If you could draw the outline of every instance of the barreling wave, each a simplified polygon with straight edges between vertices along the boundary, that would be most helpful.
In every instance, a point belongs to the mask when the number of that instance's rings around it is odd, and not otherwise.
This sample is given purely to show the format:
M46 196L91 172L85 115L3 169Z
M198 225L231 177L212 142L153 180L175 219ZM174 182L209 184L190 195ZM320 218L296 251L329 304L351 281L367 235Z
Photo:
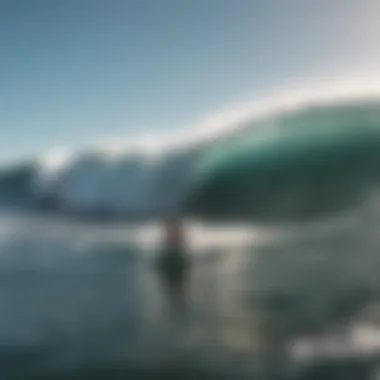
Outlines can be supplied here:
M198 166L198 187L189 195L188 208L195 214L216 218L271 220L278 219L302 219L340 212L352 207L357 207L378 189L380 176L379 168L380 158L380 103L373 100L326 106L312 106L293 112L273 116L260 121L255 129L253 123L225 143L212 148Z
M129 143L130 148L124 150L119 147L117 155L111 155L108 149L98 149L71 156L56 170L52 170L49 159L5 171L0 177L0 201L2 205L14 204L76 215L100 216L104 218L131 217L159 217L179 210L200 218L270 220L314 217L339 212L356 205L377 189L380 175L378 167L380 156L380 98L377 93L365 92L360 96L349 96L342 91L324 96L285 97L279 102L265 101L258 105L242 108L207 121L195 132L149 142L149 146Z

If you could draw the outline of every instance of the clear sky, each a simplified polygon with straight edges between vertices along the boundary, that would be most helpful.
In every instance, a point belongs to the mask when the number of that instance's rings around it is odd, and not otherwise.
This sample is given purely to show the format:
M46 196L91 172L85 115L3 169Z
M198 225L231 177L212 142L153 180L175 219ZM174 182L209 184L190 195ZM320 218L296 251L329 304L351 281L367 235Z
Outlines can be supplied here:
M150 131L171 130L185 127L203 117L255 95L270 91L294 78L298 79L332 71L373 68L380 63L380 48L379 37L380 2L374 0L18 0L0 0L0 162L44 152L52 146L81 146L100 139L115 139Z

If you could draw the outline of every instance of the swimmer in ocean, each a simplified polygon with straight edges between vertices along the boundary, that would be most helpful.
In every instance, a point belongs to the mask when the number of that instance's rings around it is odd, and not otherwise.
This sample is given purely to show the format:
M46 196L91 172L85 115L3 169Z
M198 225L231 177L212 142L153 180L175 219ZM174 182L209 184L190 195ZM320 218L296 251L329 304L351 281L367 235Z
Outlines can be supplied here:
M163 245L158 257L157 267L160 279L167 297L168 305L168 311L172 317L183 311L187 300L187 294L189 265L187 253L185 247L185 241L182 223L177 219L173 219L166 222L164 229L165 229L164 240Z

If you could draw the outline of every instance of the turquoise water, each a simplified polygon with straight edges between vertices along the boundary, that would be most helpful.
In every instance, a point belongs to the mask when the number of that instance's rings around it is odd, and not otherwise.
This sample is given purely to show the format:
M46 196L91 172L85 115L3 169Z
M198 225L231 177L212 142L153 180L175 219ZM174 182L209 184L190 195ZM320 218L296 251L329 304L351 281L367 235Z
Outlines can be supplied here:
M286 220L324 216L340 212L355 205L367 196L368 191L378 186L379 176L378 166L380 158L380 108L377 102L308 108L295 112L269 116L263 119L250 122L236 135L203 154L194 173L194 185L189 195L189 209L196 215L228 219L242 219L259 221L280 219Z

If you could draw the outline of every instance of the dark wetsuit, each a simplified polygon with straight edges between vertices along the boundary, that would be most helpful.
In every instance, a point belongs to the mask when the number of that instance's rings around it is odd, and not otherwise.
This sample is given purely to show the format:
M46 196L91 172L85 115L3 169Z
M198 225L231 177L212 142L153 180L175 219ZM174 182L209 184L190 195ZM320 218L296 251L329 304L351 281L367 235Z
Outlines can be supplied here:
M186 284L187 282L189 264L185 252L180 248L166 248L159 256L157 264L157 268L166 293L169 295L172 307L178 306L185 301Z
M188 268L188 264L186 255L182 251L181 249L175 248L167 248L160 256L158 260L158 270L162 279L166 285L171 286L175 286L181 284L184 280L187 274Z

